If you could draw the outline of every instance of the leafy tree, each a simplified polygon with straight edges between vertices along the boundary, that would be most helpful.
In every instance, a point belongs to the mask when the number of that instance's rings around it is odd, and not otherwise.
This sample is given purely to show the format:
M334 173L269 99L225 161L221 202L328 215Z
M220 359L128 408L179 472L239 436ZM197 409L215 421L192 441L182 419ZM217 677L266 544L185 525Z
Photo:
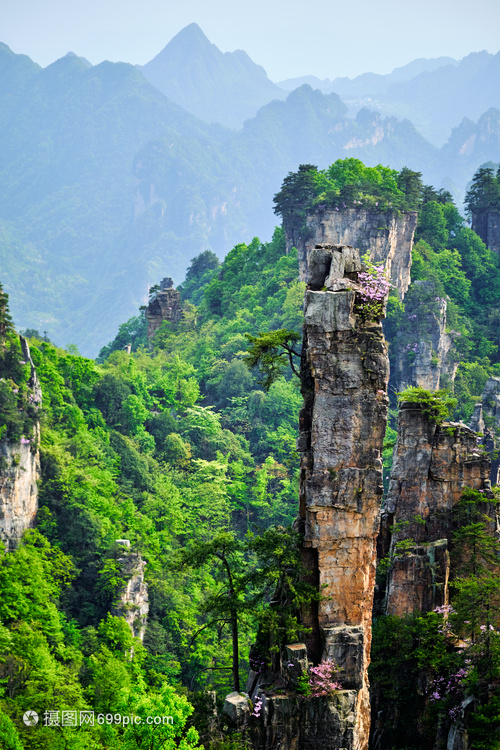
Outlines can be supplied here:
M247 581L245 573L242 551L242 546L233 533L225 532L218 532L210 542L197 544L182 552L180 556L180 565L188 565L194 567L198 567L210 561L215 561L217 567L215 572L222 585L215 594L211 595L206 602L204 607L209 619L203 627L212 627L227 623L230 627L232 644L232 664L233 690L240 692L238 619L241 611L246 605L244 597Z
M262 384L267 391L272 384L283 372L286 360L294 374L300 377L300 372L295 365L294 357L301 358L301 355L293 345L301 339L297 333L284 329L271 331L254 336L247 334L246 336L251 345L245 359L249 368L257 366L262 370L264 377Z
M494 170L489 167L480 167L473 176L471 188L466 192L465 203L466 208L469 213L478 213L493 208L500 208L500 184L497 176L494 175Z
M282 217L283 221L291 230L294 244L303 230L307 210L310 206L315 195L315 177L317 173L317 167L310 164L301 164L296 173L290 172L284 179L281 189L274 197L274 212Z

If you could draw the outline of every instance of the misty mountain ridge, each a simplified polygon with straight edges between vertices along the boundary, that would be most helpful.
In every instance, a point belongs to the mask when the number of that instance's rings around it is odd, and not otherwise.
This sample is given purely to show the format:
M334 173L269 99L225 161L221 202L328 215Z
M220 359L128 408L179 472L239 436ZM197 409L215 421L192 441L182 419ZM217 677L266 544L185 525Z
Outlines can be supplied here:
M207 122L218 122L233 128L240 128L244 121L255 115L259 108L274 98L284 98L287 94L269 79L263 67L253 62L246 52L241 50L223 53L211 43L197 24L192 23L177 34L155 58L140 68L147 79L171 100Z
M193 23L178 33L155 58L141 68L146 77L171 100L206 122L218 122L232 128L240 128L245 120L252 118L260 108L274 99L283 100L287 93L306 83L326 94L337 93L347 106L352 117L362 108L380 111L382 115L409 119L427 140L437 146L442 146L450 136L452 129L465 117L475 120L491 107L500 107L500 56L485 52L474 52L459 60L444 56L430 59L420 58L397 68L387 75L365 73L352 79L346 78L321 79L310 75L285 80L275 84L267 76L265 70L242 51L223 53L209 41L199 26Z
M458 61L449 57L430 58L421 58L414 60L403 66L394 68L392 72L388 74L365 73L353 78L339 77L332 80L327 78L321 80L315 76L306 76L288 79L278 82L277 85L285 90L290 91L299 86L306 83L326 94L333 92L344 98L349 99L356 96L371 96L377 93L385 93L393 83L410 80L423 72L430 72L449 64L458 66Z
M475 121L465 119L455 127L449 142L440 150L426 140L410 121L384 115L365 107L352 117L341 97L302 85L281 99L273 97L237 130L202 121L175 104L147 80L140 68L126 63L104 62L94 67L71 53L43 69L24 55L16 55L4 45L0 45L0 255L2 277L17 325L46 331L60 344L76 343L84 353L93 356L145 299L148 286L167 274L179 284L191 259L208 247L222 257L237 243L257 235L267 241L276 223L271 201L288 171L296 170L300 163L314 163L323 169L338 158L359 157L372 166L380 162L397 169L405 165L422 172L425 182L452 190L460 203L466 184L482 161L500 161L500 111L490 108ZM196 40L200 36L195 27L188 33Z

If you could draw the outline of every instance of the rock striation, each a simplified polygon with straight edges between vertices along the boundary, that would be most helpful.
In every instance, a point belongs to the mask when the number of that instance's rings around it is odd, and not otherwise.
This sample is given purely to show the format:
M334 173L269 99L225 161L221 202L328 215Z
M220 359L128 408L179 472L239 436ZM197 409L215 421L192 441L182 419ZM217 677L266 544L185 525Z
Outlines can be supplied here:
M32 435L23 437L19 443L6 440L0 440L0 540L8 551L16 548L25 530L34 526L38 505L38 487L37 483L40 478L40 461L38 448L40 433L39 423L35 423ZM20 338L23 358L31 366L31 373L28 384L34 404L41 405L41 391L27 341L21 336Z
M333 659L342 669L342 685L355 693L353 747L367 748L370 716L367 672L371 641L371 622L376 560L376 540L383 489L381 453L387 420L389 361L380 321L363 320L358 274L361 269L360 252L349 246L322 244L308 252L304 322L303 386L304 404L300 417L299 449L301 453L300 522L304 535L304 555L309 569L316 569L318 582L323 595L317 612L318 626L312 633L322 641L308 644L313 657L322 650L322 659Z
M145 311L145 316L148 322L148 327L147 336L148 340L152 339L154 335L164 321L178 323L182 317L182 309L180 297L180 292L174 288L172 279L167 277L162 280L160 284L160 289L148 304Z
M485 211L474 213L472 215L472 230L476 232L486 245L490 249L495 252L500 252L500 211L495 209L490 209Z
M411 254L417 221L417 212L398 214L391 212L377 212L359 208L351 208L338 211L334 209L318 209L306 219L307 230L303 233L304 237L297 238L294 233L285 226L288 252L295 242L298 252L300 279L306 281L308 273L308 264L311 251L317 244L343 245L357 248L361 256L368 252L371 261L377 264L383 264L392 284L396 287L401 298L403 298L410 284Z
M320 602L303 613L304 624L312 629L306 644L290 644L282 654L279 675L252 675L247 688L253 701L261 700L261 719L254 746L274 750L318 750L326 748L365 750L369 745L370 707L367 671L370 657L372 610L376 561L376 542L383 489L381 453L387 418L389 361L380 321L369 319L359 275L362 268L359 250L347 245L318 244L308 250L301 375L304 404L301 411L298 448L301 453L300 499L298 526L303 535L303 558L310 580L316 582L323 596ZM309 664L336 662L342 687L333 694L305 699L296 690L299 675L307 676ZM283 687L278 693L267 686L272 682ZM384 302L379 309L379 317L383 315Z
M449 546L454 527L453 515L466 486L485 493L485 501L491 495L490 474L490 462L478 444L477 434L461 423L445 422L439 425L432 421L421 404L404 402L400 404L398 418L398 435L389 483L389 492L382 516L382 525L392 529L391 548L391 565L388 576L386 606L386 613L401 616L414 612L426 612L448 603Z
M411 386L420 387L432 391L436 391L454 381L458 365L458 358L455 351L453 334L447 333L447 300L433 295L431 285L426 281L416 281L405 302L405 317L402 325L396 333L396 338L391 353L391 386L397 393ZM421 305L421 292L432 297L432 305Z
M483 408L483 413L489 423L489 427L495 431L500 431L500 378L496 377L490 377L486 383L481 396L481 401Z
M130 551L130 540L117 540L117 544L124 546L124 553L118 560L121 567L121 575L126 581L125 586L118 596L118 600L111 613L116 616L124 618L128 624L134 637L139 638L142 642L146 629L149 609L148 586L144 579L144 572L146 565L140 554Z

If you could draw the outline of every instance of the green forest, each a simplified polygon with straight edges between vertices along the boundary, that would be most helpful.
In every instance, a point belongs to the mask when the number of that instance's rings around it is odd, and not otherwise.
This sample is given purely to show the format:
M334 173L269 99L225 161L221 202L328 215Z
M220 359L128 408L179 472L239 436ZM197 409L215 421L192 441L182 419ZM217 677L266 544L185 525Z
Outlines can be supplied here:
M17 549L0 556L0 749L5 750L131 750L137 748L236 750L247 746L221 716L222 700L231 690L244 691L251 661L273 658L261 644L273 644L274 651L304 635L297 613L301 602L314 595L303 583L298 536L293 527L298 505L299 459L296 446L301 395L299 374L304 283L298 280L297 251L286 252L284 228L277 227L271 241L236 245L222 262L208 249L193 259L180 290L184 315L178 324L164 322L149 343L144 309L123 324L95 361L81 356L74 346L63 351L36 330L25 330L42 393L41 406L30 386L31 367L22 357L18 334L10 317L7 295L0 289L0 439L10 442L31 440L31 450L40 452L39 509L35 528L27 532ZM443 298L447 300L447 327L452 332L458 367L455 379L444 384L454 420L468 421L489 376L500 375L499 330L500 269L498 259L472 231L447 192L423 185L419 172L365 166L357 159L344 159L321 171L309 164L288 175L275 199L276 213L290 218L299 231L310 208L362 206L382 211L418 211L410 288L403 302L391 291L384 328L392 362L401 346L410 356L426 330L415 325L415 310L432 313ZM412 748L410 708L416 699L432 731L452 707L449 696L426 707L407 677L426 667L437 684L464 667L443 631L443 612L405 621L380 616L375 623L371 682L395 702L408 728L394 738L394 749ZM500 641L497 634L500 586L491 572L498 550L483 531L477 496L464 498L464 510L476 535L477 565L460 559L462 586L456 589L457 629L473 610L475 633L485 626L495 628L486 649L477 648L466 680L483 702L470 733L472 749L498 748L500 740ZM122 571L123 539L145 560L150 612L143 642L134 637L124 619L114 613L126 582ZM95 723L76 727L49 720L51 712L95 711ZM390 467L395 436L397 394L390 391L391 409L384 454L386 470ZM468 211L489 201L478 178L468 196ZM22 716L33 709L47 722L43 728L25 725ZM173 717L173 723L151 724L122 719L137 716ZM259 370L255 347L265 341L270 358ZM289 595L279 608L272 607L274 590L285 587ZM479 595L472 590L472 577L484 585ZM41 424L39 442L33 438L33 424Z

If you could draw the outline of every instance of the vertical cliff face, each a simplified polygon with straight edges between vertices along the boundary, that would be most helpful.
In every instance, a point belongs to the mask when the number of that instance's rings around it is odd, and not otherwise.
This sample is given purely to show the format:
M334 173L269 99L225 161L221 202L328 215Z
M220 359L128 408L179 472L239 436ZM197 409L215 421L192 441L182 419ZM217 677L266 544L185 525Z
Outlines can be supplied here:
M38 491L37 482L40 477L40 463L38 447L39 441L39 424L35 423L32 434L23 436L19 442L13 442L6 439L0 441L0 539L8 551L16 547L25 530L33 526L38 508ZM41 406L41 391L26 340L20 336L23 360L31 366L31 374L28 385L33 402Z
M500 378L496 377L490 377L486 383L481 396L481 400L484 414L489 420L491 428L495 430L495 431L500 430Z
M376 542L383 488L381 453L387 418L389 361L380 321L386 301L382 300L376 310L368 307L359 251L350 246L322 244L308 250L301 375L304 404L301 411L298 449L301 453L300 496L298 526L303 535L303 559L309 580L319 588L323 599L303 612L304 625L311 629L306 644L290 644L280 656L278 669L258 675L251 673L247 689L253 702L262 701L259 725L249 731L254 746L268 750L366 750L369 746L370 708L367 673L370 656L372 611L376 561ZM335 662L341 687L332 693L305 699L296 690L301 678L308 680L308 666L311 662L329 670Z
M316 571L323 598L319 605L317 628L309 647L312 654L322 653L322 659L334 659L342 668L342 687L356 691L354 747L367 747L369 726L369 701L367 676L371 639L371 619L375 571L376 539L383 488L381 452L387 417L387 384L389 372L388 356L380 321L364 321L360 313L357 274L361 269L359 252L351 247L322 245L309 251L305 305L303 374L304 407L301 413L299 447L301 451L300 518L304 534L305 557L309 568Z
M117 540L124 548L124 554L119 559L122 576L126 581L125 588L119 593L118 602L112 612L115 616L122 617L126 620L134 637L143 640L147 624L147 619L149 611L148 586L144 579L144 571L146 564L139 554L130 551L130 540Z
M449 570L448 548L453 529L453 512L459 502L464 488L469 487L485 493L485 500L490 494L490 462L479 447L476 433L460 423L443 422L440 426L431 421L419 403L401 403L398 417L398 435L387 500L383 514L385 525L393 528L391 547L392 564L389 572L386 605L387 613L401 616L408 613L429 611L435 607L447 603L447 589Z
M472 228L480 237L487 246L489 248L495 252L500 252L500 211L493 209L472 214Z
M371 212L365 209L350 208L338 211L334 209L318 210L306 219L307 226L306 239L297 241L300 275L301 280L306 280L308 271L308 260L311 250L318 244L324 244L352 246L360 250L360 256L368 252L371 262L383 264L390 279L397 289L402 298L410 285L411 253L414 234L417 222L417 213L413 212L397 215L391 212ZM291 249L293 239L285 224L285 230L287 238L287 248Z
M150 340L164 321L176 323L180 321L182 316L182 310L180 296L180 292L173 288L173 281L169 278L164 278L161 282L160 289L150 302L146 309L145 314L148 324L147 338Z
M405 304L405 318L393 344L391 356L391 385L397 393L411 386L419 386L427 390L436 391L455 379L458 363L453 344L453 336L446 332L447 320L447 300L434 296L431 285L425 281L416 281L412 287L417 293L412 295L410 291ZM432 295L432 306L421 304L422 291L427 296Z

